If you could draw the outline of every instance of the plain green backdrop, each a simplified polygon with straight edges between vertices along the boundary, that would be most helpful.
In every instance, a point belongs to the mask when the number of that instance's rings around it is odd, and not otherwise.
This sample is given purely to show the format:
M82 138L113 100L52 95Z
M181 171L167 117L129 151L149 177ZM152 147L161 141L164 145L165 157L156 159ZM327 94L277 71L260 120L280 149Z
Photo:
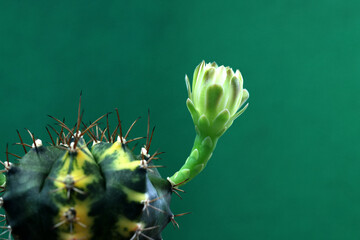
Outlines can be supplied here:
M64 117L71 123L75 123L79 93L83 91L84 118L90 121L118 106L126 127L137 117L144 116L131 136L143 136L146 132L146 111L151 110L151 122L156 128L152 148L167 152L160 162L168 167L161 171L164 177L172 175L182 164L189 153L195 135L192 122L185 105L186 91L184 80L185 73L192 77L193 70L203 59L240 69L244 78L244 87L250 91L249 108L222 138L206 170L184 188L183 201L175 196L172 206L174 213L193 212L179 219L180 231L169 225L163 235L166 240L188 239L301 240L305 239L350 240L360 239L360 96L360 5L358 1L331 0L288 1L284 0L223 1L92 1L27 1L13 0L0 2L0 107L1 111L0 146L5 151L6 143L17 142L16 129L28 128L39 137L46 139L45 125L54 122L45 115L49 114L60 118ZM21 148L10 145L11 151L21 155Z

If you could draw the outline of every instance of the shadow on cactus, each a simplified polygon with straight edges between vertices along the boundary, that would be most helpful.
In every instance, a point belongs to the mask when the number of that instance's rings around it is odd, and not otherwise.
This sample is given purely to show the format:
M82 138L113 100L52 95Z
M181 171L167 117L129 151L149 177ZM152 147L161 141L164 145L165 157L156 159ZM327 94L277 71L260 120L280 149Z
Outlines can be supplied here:
M195 125L196 135L195 141L189 157L179 171L166 179L161 177L154 162L158 159L161 152L149 153L154 130L150 131L150 121L148 117L147 137L139 155L133 153L134 148L130 149L129 144L142 138L127 139L131 130L138 119L125 131L122 127L119 114L116 108L118 124L111 132L108 122L108 114L102 116L87 126L82 122L81 101L80 97L76 127L69 127L64 122L52 117L57 126L46 128L52 143L46 146L29 131L32 140L31 144L24 143L19 131L19 144L25 153L22 157L7 151L7 161L1 163L4 167L1 182L3 195L0 201L6 213L3 217L1 238L27 240L27 239L46 240L52 239L67 240L152 239L157 240L162 239L161 232L170 221L178 227L175 218L184 214L174 215L170 209L172 193L178 194L182 191L179 187L192 179L203 170L214 150L218 140L234 121L247 107L240 109L250 94L243 88L243 78L238 70L234 73L231 68L202 62L195 70L191 89L187 76L186 83L188 94L187 105ZM101 129L97 123L106 119L106 129ZM9 156L15 157L15 161L9 161Z

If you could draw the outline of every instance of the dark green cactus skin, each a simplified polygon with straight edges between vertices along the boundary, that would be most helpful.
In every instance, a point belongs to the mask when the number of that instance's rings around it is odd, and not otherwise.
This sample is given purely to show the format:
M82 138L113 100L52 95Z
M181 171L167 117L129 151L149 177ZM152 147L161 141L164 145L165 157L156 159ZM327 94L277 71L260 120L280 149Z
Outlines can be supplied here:
M36 239L36 236L45 236L49 239L56 239L56 231L51 231L53 227L52 220L57 213L57 208L50 200L49 191L55 188L47 189L44 187L44 183L55 161L62 155L62 151L54 147L48 147L46 148L40 147L37 154L35 150L30 150L22 159L21 166L12 166L7 175L7 180L6 191L4 195L4 206L9 224L12 228L14 238L25 239Z
M11 227L14 239L24 240L33 239L75 240L86 239L106 240L113 239L121 240L140 239L162 239L161 232L174 216L169 207L173 190L171 184L160 176L156 168L148 168L152 163L147 166L142 165L150 158L146 156L135 156L128 146L120 141L97 143L89 150L83 138L79 138L76 148L59 145L55 146L40 146L31 148L20 160L18 164L13 164L7 174L7 180L5 192L3 196L7 222ZM74 136L70 142L75 142Z

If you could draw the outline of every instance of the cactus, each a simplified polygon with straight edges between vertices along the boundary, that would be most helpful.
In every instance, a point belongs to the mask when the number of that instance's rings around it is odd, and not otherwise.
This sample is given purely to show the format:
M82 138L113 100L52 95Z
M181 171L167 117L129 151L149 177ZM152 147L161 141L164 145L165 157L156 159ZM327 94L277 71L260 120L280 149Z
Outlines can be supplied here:
M123 240L152 239L157 240L162 239L161 233L170 221L178 227L175 218L186 213L174 215L170 208L172 194L182 192L179 186L188 182L201 172L211 156L220 137L246 108L239 110L248 97L248 92L242 87L243 83L242 77L238 69L235 74L231 68L203 62L195 69L192 90L187 76L186 81L188 92L187 105L195 125L196 136L193 148L183 167L171 177L165 179L161 177L154 162L162 152L149 153L154 130L150 131L150 121L148 117L148 124L146 142L137 156L128 144L143 138L128 139L129 133L138 119L131 125L124 136L118 110L116 109L118 124L111 134L106 113L88 126L82 122L81 105L81 94L76 127L70 128L64 122L52 117L60 127L60 131L50 126L56 135L55 139L48 128L46 128L52 143L47 147L28 130L32 140L32 145L24 143L18 131L20 143L25 153L22 157L9 152L7 146L6 151L7 161L1 162L4 167L0 176L0 183L3 194L0 201L6 213L3 217L0 238L25 240L29 239L56 239L60 240L115 239ZM107 127L103 131L97 124L106 117ZM9 156L15 156L17 160L9 161Z

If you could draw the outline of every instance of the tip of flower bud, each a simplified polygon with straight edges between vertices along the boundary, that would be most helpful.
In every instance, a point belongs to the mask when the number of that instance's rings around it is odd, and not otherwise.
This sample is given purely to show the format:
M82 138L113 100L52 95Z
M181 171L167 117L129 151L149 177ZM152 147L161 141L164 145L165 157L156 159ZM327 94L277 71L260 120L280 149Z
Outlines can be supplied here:
M215 61L211 63L208 64L211 65L213 67L218 67L217 63Z
M242 80L242 76L240 71L237 69L235 73L235 76L240 80Z
M215 68L213 67L206 69L204 75L203 79L205 84L207 82L210 80L214 77L215 73Z
M234 71L231 67L222 65L218 66L216 62L205 63L203 60L196 68L193 75L192 88L191 87L189 79L185 75L185 80L189 98L187 101L187 106L193 119L195 126L200 132L215 133L219 133L218 129L212 129L215 120L219 121L223 120L221 113L228 111L228 116L224 113L224 119L230 120L222 123L222 125L226 124L226 129L231 125L233 121L245 111L246 107L240 110L241 106L245 103L249 96L248 90L243 89L243 79L240 71L238 70ZM218 121L216 125L221 125ZM208 121L203 121L205 119Z

